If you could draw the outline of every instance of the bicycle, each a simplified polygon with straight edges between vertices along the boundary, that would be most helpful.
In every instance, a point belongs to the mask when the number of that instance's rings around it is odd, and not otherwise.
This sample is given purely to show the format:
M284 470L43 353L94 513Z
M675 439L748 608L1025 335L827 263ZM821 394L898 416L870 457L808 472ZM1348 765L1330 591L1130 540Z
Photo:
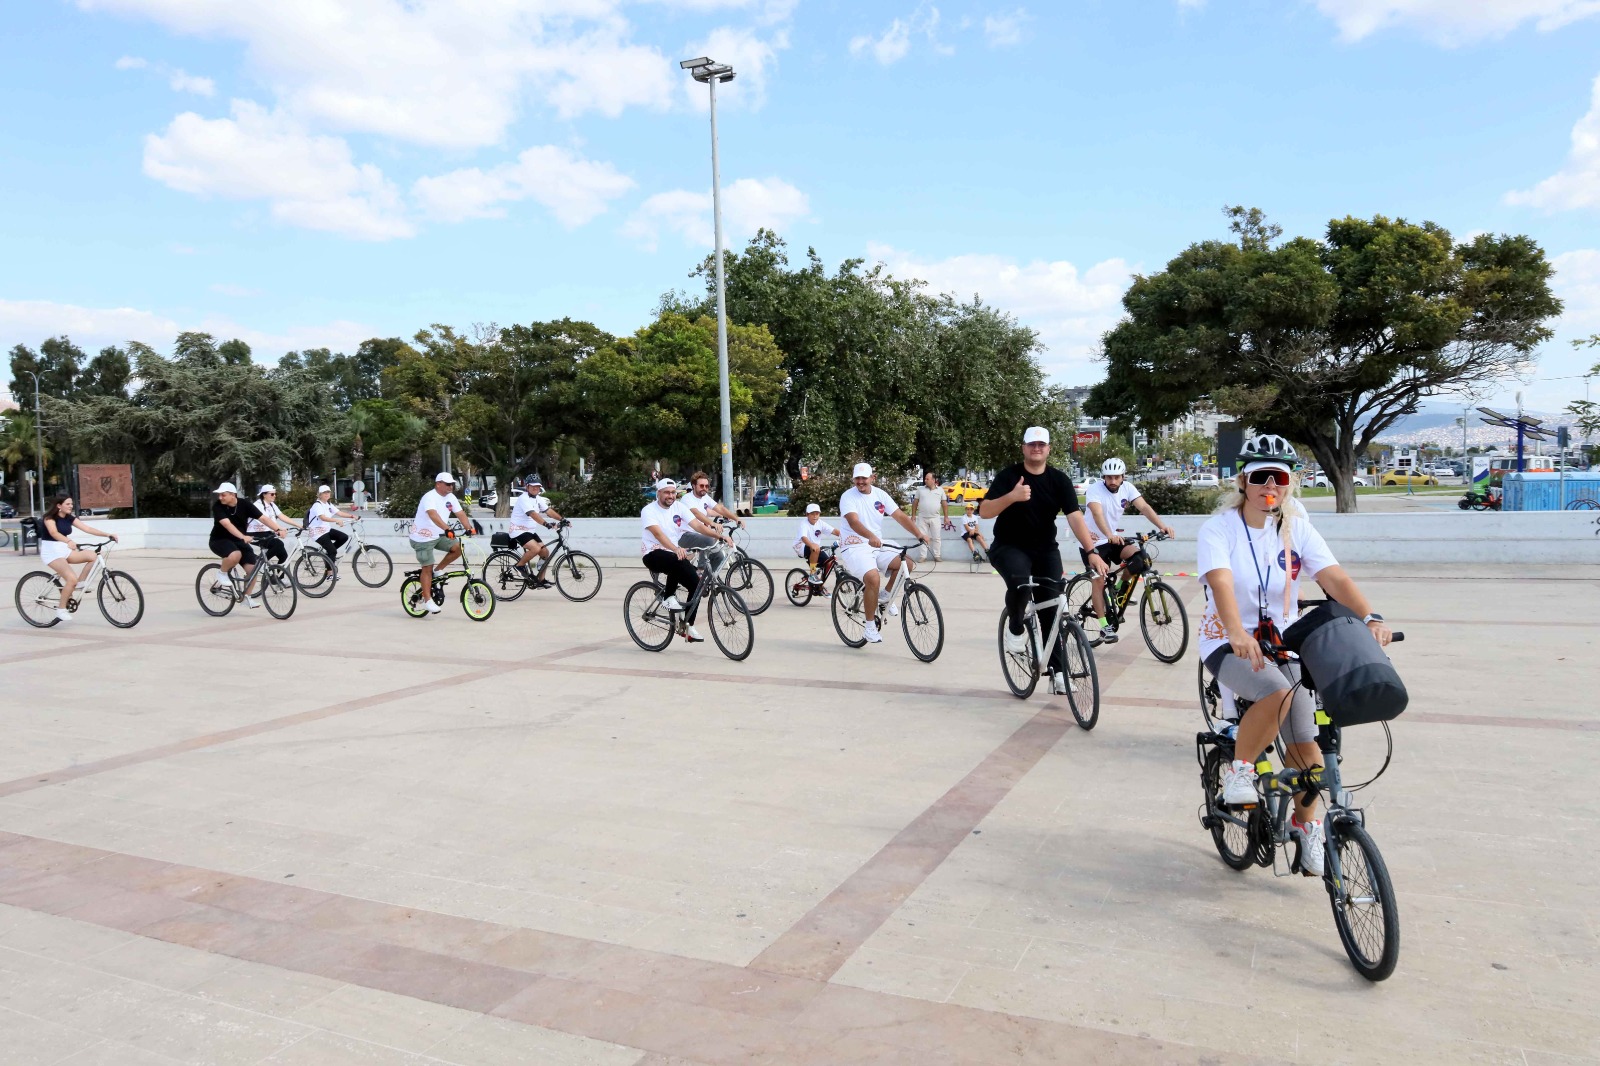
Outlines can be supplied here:
M1120 629L1128 607L1142 579L1146 586L1139 605L1139 617L1142 636L1151 653L1162 663L1175 663L1183 657L1189 643L1189 629L1186 609L1179 594L1150 568L1154 557L1145 545L1168 539L1164 532L1138 534L1133 538L1140 550L1106 575L1106 613L1112 624ZM1092 620L1098 618L1092 599L1092 572L1075 575L1066 589L1069 610L1084 629L1093 648L1104 642Z
M793 606L805 607L814 596L828 596L826 588L829 578L838 575L837 557L838 545L836 541L822 552L823 560L820 565L818 574L815 578L807 567L795 567L788 571L784 586L787 598Z
M307 595L325 596L338 581L340 556L349 556L351 570L358 581L368 588L384 587L393 574L393 560L383 547L365 544L363 518L357 517L351 521L349 538L338 551L330 554L313 540L308 544L304 543L308 538L302 537L301 553L294 561L293 577ZM327 588L321 591L312 591L321 588L326 583Z
M980 573L991 569L991 563L989 559L987 550L978 545L975 539L969 543L964 544L970 550L969 561L969 573Z
M289 572L300 593L312 598L323 598L332 592L337 580L337 574L325 551L301 528L289 527L292 544L286 549L286 558L282 564ZM266 540L272 539L270 535L257 535L256 543L258 547Z
M293 614L298 602L298 588L288 569L281 564L262 558L247 578L236 572L223 573L219 563L213 562L203 566L197 575L195 587L197 599L203 611L214 617L222 617L231 612L236 604L249 596L259 581L261 601L271 616L283 621Z
M67 603L67 611L75 613L93 589L100 610L106 621L118 628L128 629L138 624L144 612L144 599L141 588L132 576L123 571L109 569L105 550L112 540L79 546L95 553L96 557L88 574L77 586ZM60 621L55 612L59 608L62 579L52 571L33 571L24 575L16 585L14 597L18 612L27 623L38 628L49 628Z
M1341 732L1317 696L1315 713L1325 765L1320 770L1272 769L1274 746L1269 745L1258 760L1258 803L1234 808L1221 803L1222 771L1234 760L1234 726L1223 712L1221 686L1200 664L1200 704L1206 728L1195 736L1204 800L1199 811L1200 823L1209 831L1221 859L1231 869L1242 872L1256 865L1277 869L1277 850L1295 845L1287 864L1287 874L1303 873L1303 837L1288 824L1296 793L1326 794L1324 883L1340 940L1355 970L1368 981L1381 981L1393 974L1399 955L1399 920L1394 888L1385 863L1366 826L1364 809L1351 806L1351 794L1370 782L1347 788L1341 778ZM1260 639L1267 661L1282 664L1292 656L1277 640ZM1248 708L1243 700L1234 696L1234 720ZM1391 641L1404 641L1404 633L1395 632ZM1383 774L1388 757L1373 779Z
M470 619L480 622L489 619L495 608L495 593L488 583L473 575L468 554L464 527L457 524L445 535L457 538L456 528L461 530L461 552L456 569L442 572L435 570L431 580L431 600L442 608L445 597L445 590L450 579L460 577L467 578L459 597L463 610ZM400 588L401 607L413 618L425 618L429 613L422 604L421 568L406 572Z
M885 543L884 547L897 551L903 560L894 588L886 593L880 592L876 621L881 631L891 606L898 603L903 632L908 646L914 655L923 662L933 662L941 653L944 641L942 611L931 589L916 577L906 556L908 552L919 549L920 545L902 546ZM865 631L864 587L861 580L848 573L841 573L837 579L832 601L832 618L835 629L842 642L848 647L859 648L866 644Z
M1031 577L1018 588L1029 590L1023 621L1026 644L1024 652L1015 653L1007 651L1006 640L1009 630L1009 609L1001 608L998 637L1003 676L1013 695L1025 700L1031 696L1042 673L1053 660L1065 663L1061 692L1055 692L1055 684L1052 678L1052 694L1066 694L1075 720L1084 731L1092 730L1097 723L1100 706L1100 691L1097 666L1090 644L1081 626L1067 608L1067 594L1063 588L1054 600L1038 603L1032 599L1032 590L1039 587L1039 581ZM1056 613L1048 638L1043 632L1039 617L1040 611L1053 608ZM1058 585L1063 585L1062 579L1043 579ZM1047 647L1059 653L1059 657L1046 653Z
M746 659L753 648L754 637L752 616L741 595L727 584L720 574L729 567L710 567L703 556L714 551L721 545L708 545L686 549L695 559L702 580L690 600L680 611L664 607L663 585L654 580L641 580L630 587L624 598L624 621L630 637L644 650L658 652L666 648L675 633L687 637L687 615L697 605L704 602L713 640L725 656L735 661Z
M564 597L573 602L585 602L597 595L603 580L603 571L598 561L590 554L572 549L565 543L566 531L570 526L570 520L562 519L556 523L557 539L549 548L549 556L543 567L544 572L554 571L555 585ZM481 578L494 589L497 597L510 601L519 598L525 590L539 587L533 574L517 564L523 551L511 547L507 534L493 534L494 538L507 537L504 541L491 539L495 548L482 567Z
M729 535L733 538L726 580L729 587L741 595L752 615L758 615L766 611L773 601L775 586L769 569L761 562L748 554L741 542L748 539L748 533L726 518L717 517L716 521L726 529L732 530Z

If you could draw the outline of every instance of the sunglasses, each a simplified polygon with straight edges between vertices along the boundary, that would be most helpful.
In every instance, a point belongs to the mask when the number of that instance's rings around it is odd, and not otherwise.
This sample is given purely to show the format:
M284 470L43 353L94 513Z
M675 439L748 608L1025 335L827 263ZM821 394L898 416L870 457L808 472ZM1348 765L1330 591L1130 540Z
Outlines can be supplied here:
M1286 486L1290 484L1291 476L1286 472L1278 470L1263 469L1250 472L1247 476L1248 484L1260 486L1271 483L1280 486Z

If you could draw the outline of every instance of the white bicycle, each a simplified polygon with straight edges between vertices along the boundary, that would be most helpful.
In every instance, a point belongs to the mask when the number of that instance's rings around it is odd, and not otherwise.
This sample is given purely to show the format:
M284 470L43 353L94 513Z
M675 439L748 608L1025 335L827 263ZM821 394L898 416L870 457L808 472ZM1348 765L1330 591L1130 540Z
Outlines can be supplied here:
M95 552L96 558L86 578L79 582L67 604L68 611L74 613L93 590L102 614L109 623L118 628L132 628L143 618L144 598L138 583L126 572L108 569L105 550L112 541L80 546ZM23 619L31 625L40 628L48 628L60 622L56 612L60 604L62 579L53 571L34 571L23 576L15 588L15 603Z

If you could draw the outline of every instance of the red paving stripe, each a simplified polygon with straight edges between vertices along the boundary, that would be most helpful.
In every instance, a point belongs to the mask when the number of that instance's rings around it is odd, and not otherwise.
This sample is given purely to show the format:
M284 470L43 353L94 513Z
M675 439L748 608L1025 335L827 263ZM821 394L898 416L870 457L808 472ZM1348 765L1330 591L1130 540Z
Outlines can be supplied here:
M1408 711L1395 721L1398 726L1407 723L1438 725L1449 725L1589 732L1600 732L1600 720L1591 719L1533 718L1443 713L1422 711ZM1102 698L1103 705L1198 711L1197 701L1117 696Z

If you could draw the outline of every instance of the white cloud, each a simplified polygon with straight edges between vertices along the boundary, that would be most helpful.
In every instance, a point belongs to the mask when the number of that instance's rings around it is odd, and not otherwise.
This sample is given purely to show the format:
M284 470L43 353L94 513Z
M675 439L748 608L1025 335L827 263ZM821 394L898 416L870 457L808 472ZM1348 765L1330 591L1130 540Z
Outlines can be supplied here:
M986 16L983 22L983 30L988 43L993 47L1015 46L1022 41L1022 26L1030 18L1024 9L1019 8L1008 13Z
M415 229L404 216L398 192L375 165L353 163L349 146L338 137L312 135L293 117L242 99L232 102L232 118L208 120L190 111L176 117L163 134L148 135L145 142L144 173L172 188L197 195L269 202L272 217L282 222L371 241L411 236Z
M115 69L122 70L147 69L149 65L148 61L142 57L130 56L122 56L114 64Z
M607 211L610 201L634 188L634 182L607 163L588 161L559 146L543 146L526 149L515 162L501 164L486 171L470 167L415 182L413 196L428 215L453 223L467 219L504 217L506 203L530 199L548 208L560 223L570 228L578 226Z
M214 283L208 287L211 291L221 295L242 298L249 298L263 295L261 290L230 283Z
M1441 44L1449 46L1505 35L1529 20L1541 31L1547 31L1600 13L1600 0L1316 0L1316 7L1335 22L1344 41L1355 41L1391 27L1408 27Z
M732 82L718 85L719 106L727 101L758 109L765 103L767 83L771 66L775 65L778 52L787 48L789 43L787 29L779 29L769 38L764 38L749 30L720 26L702 41L685 49L686 56L706 56L733 67L737 78ZM709 94L706 86L684 74L683 89L691 106L702 111L709 109Z
M937 260L922 259L885 245L871 244L867 255L883 262L896 277L927 280L932 290L966 300L978 294L985 302L1015 316L1021 324L1036 330L1049 350L1043 361L1048 373L1069 383L1086 383L1104 375L1093 363L1102 336L1122 315L1121 299L1131 281L1133 268L1120 258L1108 259L1081 272L1071 261L1033 261L1023 264L998 255L968 254Z
M807 196L793 185L775 177L766 179L740 179L723 188L724 245L732 249L763 227L780 231L791 223L808 215L810 208ZM678 233L689 243L705 247L714 246L711 192L673 190L648 197L625 225L623 232L654 251L663 230Z
M122 56L115 62L114 67L118 70L152 70L167 78L169 86L173 91L191 93L209 97L215 94L215 84L212 79L189 74L181 69L158 63L154 64L142 57L130 56Z
M1585 335L1600 332L1600 250L1585 249L1571 251L1556 256L1551 260L1555 270L1551 289L1563 300L1564 310L1556 328L1560 334Z
M1593 86L1590 110L1574 126L1571 135L1571 146L1567 162L1560 171L1527 190L1513 191L1505 196L1507 203L1551 210L1600 207L1600 77Z
M902 59L910 52L913 35L924 36L933 52L945 55L952 54L954 49L940 42L938 36L940 13L938 8L923 4L905 18L896 18L881 35L866 34L852 38L848 47L853 55L870 54L881 65L890 65Z

